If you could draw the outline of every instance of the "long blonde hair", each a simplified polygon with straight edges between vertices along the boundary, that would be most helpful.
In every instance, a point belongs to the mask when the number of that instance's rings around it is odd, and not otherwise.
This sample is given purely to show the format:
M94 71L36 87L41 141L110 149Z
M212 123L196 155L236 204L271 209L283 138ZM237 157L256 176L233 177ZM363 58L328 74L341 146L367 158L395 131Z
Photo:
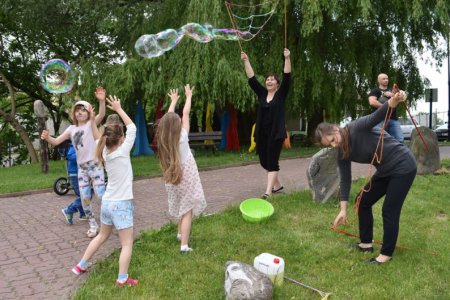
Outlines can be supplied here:
M342 151L342 158L346 160L349 156L351 152L351 147L349 139L349 131L347 126L344 128L340 128L337 124L333 124L325 122L321 122L317 127L315 131L315 140L317 144L321 144L322 138L323 136L328 135L332 135L337 130L339 130L341 137L341 143L339 147Z
M163 177L166 183L170 183L176 185L180 183L182 177L182 173L180 161L179 143L181 132L181 119L175 112L168 112L160 119L157 128L157 133L158 153L160 161L160 167L163 173Z
M102 156L105 145L108 148L106 149L111 148L117 146L120 142L122 137L124 136L122 124L112 123L110 124L106 124L105 126L99 142L96 149L96 155L100 163L104 163L103 154Z

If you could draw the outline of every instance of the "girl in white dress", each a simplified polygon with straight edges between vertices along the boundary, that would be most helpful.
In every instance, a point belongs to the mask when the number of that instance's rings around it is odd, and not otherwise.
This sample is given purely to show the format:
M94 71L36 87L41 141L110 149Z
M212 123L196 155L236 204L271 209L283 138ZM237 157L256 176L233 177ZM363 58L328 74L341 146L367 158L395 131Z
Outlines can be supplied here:
M180 254L193 251L188 245L191 228L192 218L200 214L206 207L206 202L197 167L196 163L189 147L188 138L190 121L189 117L193 89L188 84L184 86L186 98L182 119L175 112L175 108L179 97L177 89L172 89L168 94L171 99L171 103L168 112L160 119L157 130L157 134L158 152L160 160L160 166L163 172L166 190L168 194L169 214L173 217L179 220L178 225L178 233L177 238L181 241Z

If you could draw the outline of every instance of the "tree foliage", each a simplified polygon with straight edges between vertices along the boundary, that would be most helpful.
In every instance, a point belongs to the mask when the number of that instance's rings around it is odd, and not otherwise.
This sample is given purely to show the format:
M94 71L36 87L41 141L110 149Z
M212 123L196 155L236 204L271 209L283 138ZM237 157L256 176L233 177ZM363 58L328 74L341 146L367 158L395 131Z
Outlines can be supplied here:
M297 0L287 2L287 42L284 38L284 22L283 1L279 1L276 13L254 40L242 43L244 51L248 53L256 73L262 75L271 72L281 73L283 63L281 54L286 42L292 53L293 69L293 87L290 94L289 109L293 114L302 114L319 122L324 114L330 121L337 121L344 115L357 116L368 109L367 93L376 83L377 73L384 72L389 74L392 82L397 82L401 88L408 91L412 106L423 94L423 81L416 64L415 58L428 48L432 49L436 59L441 62L445 49L436 49L436 36L445 36L449 30L450 5L448 1L427 1L417 0L409 2L395 0L381 1ZM196 86L196 109L204 109L206 101L212 101L223 106L229 102L242 111L253 110L255 99L247 84L239 54L240 50L236 42L217 40L204 44L185 37L175 48L156 58L148 59L138 57L133 51L127 62L108 71L108 78L128 96L138 96L149 100L155 107L157 98L165 95L170 87L179 87L188 82ZM177 29L189 22L206 23L219 28L232 27L223 2L194 0L182 2L173 0L167 0L146 14L151 24L136 24L136 28L132 30L134 39L136 33L145 34L156 33L169 28ZM261 1L236 1L248 5L258 5ZM248 16L258 13L257 8L249 8Z
M215 102L219 109L231 104L241 111L252 112L257 102L246 81L238 43L233 41L215 40L208 43L199 43L186 37L173 49L156 58L146 59L138 56L134 49L135 41L143 34L154 34L169 28L178 29L188 23L210 24L216 28L233 28L224 1L180 0L151 1L131 0L92 1L86 0L3 0L0 5L0 69L14 88L28 96L20 99L16 106L31 107L31 103L38 98L43 100L56 124L60 123L76 94L89 101L93 100L93 91L97 85L105 86L109 93L119 95L128 111L132 113L137 99L142 99L150 111L154 111L158 99L165 96L169 88L180 88L188 82L196 87L193 108L198 114L206 108L206 102ZM439 63L446 54L446 49L439 49L436 40L440 35L447 39L450 31L450 2L446 0L414 0L410 1L390 0L292 0L278 1L276 12L255 39L242 43L243 50L247 53L258 77L273 71L281 74L283 66L282 51L286 43L291 52L293 67L293 85L289 95L288 108L292 115L302 114L311 120L311 128L325 116L329 121L338 121L344 115L356 116L368 109L367 92L375 86L378 73L389 73L390 79L408 92L411 105L423 95L423 81L414 59L429 48ZM39 86L38 72L42 64L51 58L60 58L68 61L80 77L83 84L65 96L53 97ZM237 0L233 2L249 6L247 16L255 15L262 12L257 5L268 1ZM0 97L8 98L8 91L4 85L0 85ZM3 110L10 113L11 107L1 106ZM285 20L284 3L287 7ZM287 27L287 41L284 33Z
M42 65L51 58L59 58L68 61L75 72L79 75L87 58L88 63L94 60L95 64L106 63L125 55L123 48L123 39L115 38L110 20L113 16L110 12L123 10L133 2L115 1L99 2L84 0L80 1L76 0L59 1L53 0L23 0L17 1L5 0L0 3L0 72L2 76L0 87L0 98L8 100L0 103L0 118L18 130L26 145L31 145L28 137L32 132L26 133L20 127L20 118L15 111L32 112L32 103L37 99L41 99L49 109L50 116L57 132L63 119L68 117L67 111L74 102L78 87L77 84L71 92L63 95L52 95L41 88L39 80L39 72ZM85 100L92 100L94 88L87 92L83 92L83 96L89 95ZM31 146L30 152L32 162L36 162L34 151ZM14 99L16 92L26 96ZM124 33L118 32L122 38ZM125 31L125 25L120 28Z

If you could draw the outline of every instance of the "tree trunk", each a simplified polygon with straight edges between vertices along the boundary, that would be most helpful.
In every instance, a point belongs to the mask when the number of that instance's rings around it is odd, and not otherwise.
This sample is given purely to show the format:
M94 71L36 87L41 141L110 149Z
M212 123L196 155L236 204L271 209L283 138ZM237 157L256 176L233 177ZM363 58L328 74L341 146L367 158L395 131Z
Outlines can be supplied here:
M38 161L37 154L27 133L20 123L15 119L16 109L16 103L15 92L13 87L4 74L0 70L0 77L2 81L8 89L11 99L11 110L9 114L4 111L0 109L0 114L17 132L23 141L26 146L30 156L31 163L37 163Z
M19 122L12 116L0 110L0 115L2 115L7 122L11 124L11 125L17 132L23 141L29 153L31 161L31 163L37 163L38 159L37 154L29 137L25 130Z
M312 116L308 121L308 128L306 145L312 145L314 142L314 137L315 131L319 123L323 122L323 109L318 109L313 112Z
M40 139L40 145L41 149L40 153L41 163L41 172L46 174L47 172L48 174L48 145L47 141ZM45 118L42 118L38 117L38 125L39 137L46 126L45 122Z

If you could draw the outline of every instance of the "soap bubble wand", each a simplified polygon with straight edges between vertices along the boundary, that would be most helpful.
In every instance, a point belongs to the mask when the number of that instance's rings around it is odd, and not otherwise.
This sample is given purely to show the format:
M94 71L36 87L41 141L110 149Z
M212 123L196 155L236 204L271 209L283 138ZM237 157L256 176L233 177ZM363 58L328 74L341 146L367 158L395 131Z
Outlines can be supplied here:
M310 286L300 282L294 279L285 276L284 278L287 280L302 286L306 288L310 289L318 293L319 293L322 298L322 300L327 300L331 293L327 293Z

